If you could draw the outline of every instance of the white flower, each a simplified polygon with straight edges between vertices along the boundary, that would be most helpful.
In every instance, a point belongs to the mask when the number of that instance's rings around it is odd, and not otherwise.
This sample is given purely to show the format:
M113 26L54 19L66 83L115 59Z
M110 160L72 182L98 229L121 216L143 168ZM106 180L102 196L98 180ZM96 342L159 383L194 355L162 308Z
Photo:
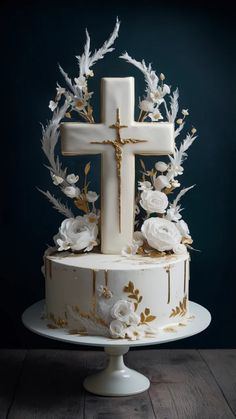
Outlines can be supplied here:
M86 107L87 103L88 102L84 99L80 98L75 98L75 100L73 102L74 107L78 110L82 110Z
M182 175L184 170L184 168L180 165L175 165L171 164L168 168L168 172L171 172L174 177L180 175Z
M144 239L143 235L141 231L135 231L133 234L133 238L136 243L140 245L138 246L142 246L143 244Z
M62 95L65 94L66 91L64 87L63 89L62 87L58 85L58 87L56 87L57 94L56 95L56 101L58 102L61 98Z
M182 109L182 113L184 116L188 116L189 114L188 109Z
M94 74L93 70L90 70L90 69L86 72L86 76L89 77L93 77L94 75Z
M152 121L157 121L163 119L163 117L161 113L160 113L158 109L154 109L153 112L149 113L148 115Z
M107 299L109 299L113 296L112 292L108 289L108 287L101 285L97 288L97 290L99 297L103 297Z
M119 320L122 322L128 322L129 320L130 315L134 312L134 304L126 300L118 300L114 305L111 310L111 316L115 319Z
M125 335L126 335L128 339L133 340L137 340L141 339L145 337L145 333L144 329L139 326L130 326L125 329Z
M152 186L151 182L147 181L139 181L138 183L139 185L138 190L151 190L152 188Z
M141 195L140 205L149 213L157 213L161 214L165 213L165 209L167 208L168 204L168 200L167 195L163 193L164 192L147 190L142 192Z
M58 104L58 103L53 101L52 99L49 103L49 108L50 108L52 112L57 108Z
M166 219L170 221L172 221L176 222L182 218L182 216L179 211L179 207L174 207L170 206L170 208L168 208L165 218Z
M88 201L89 202L91 203L95 202L98 198L100 196L96 194L98 193L92 191L88 191L87 195L86 193L86 197Z
M58 176L51 172L51 176L53 181L53 184L57 186L61 184L62 182L63 184L64 179L62 177Z
M96 224L87 224L84 217L79 216L75 218L69 218L64 220L61 225L58 233L54 238L55 243L59 246L58 251L70 249L77 251L84 249L84 251L90 251L97 243L96 239L98 234L98 229Z
M165 175L159 175L158 177L154 179L154 186L156 190L160 191L164 188L170 188L171 186L168 179Z
M134 312L130 313L128 320L126 323L127 324L133 326L138 325L140 322L140 317L137 313L133 311Z
M180 187L180 184L178 180L176 179L172 179L171 182L171 186L175 188Z
M74 173L67 175L66 179L68 183L73 184L77 183L79 179L79 176L74 174Z
M125 330L126 330L124 325L121 321L117 320L113 320L110 324L110 328L109 326L111 336L114 338L124 338L125 336Z
M133 243L130 245L128 245L121 250L122 257L123 256L131 256L136 254L139 247L139 244L135 242L131 242Z
M151 247L160 251L172 250L176 246L181 242L181 235L179 231L176 227L174 223L162 218L157 217L153 217L146 220L143 224L141 230L148 243Z
M72 186L66 186L68 187L62 188L63 193L70 198L73 198L78 197L80 193L80 189L76 187Z
M75 84L76 82L76 87L77 87L82 90L87 88L87 82L85 77L83 76L81 76L77 78L74 78Z
M154 106L153 102L146 100L142 100L139 104L140 109L145 112L152 112L154 110Z
M188 251L187 250L185 245L180 243L181 244L176 245L173 249L173 252L178 255L184 254Z
M187 224L183 219L181 220L176 223L176 227L177 227L179 231L182 236L182 237L186 238L190 238L191 240L190 232Z
M168 167L168 166L165 162L161 161L158 161L155 165L156 170L160 172L164 172L167 171Z

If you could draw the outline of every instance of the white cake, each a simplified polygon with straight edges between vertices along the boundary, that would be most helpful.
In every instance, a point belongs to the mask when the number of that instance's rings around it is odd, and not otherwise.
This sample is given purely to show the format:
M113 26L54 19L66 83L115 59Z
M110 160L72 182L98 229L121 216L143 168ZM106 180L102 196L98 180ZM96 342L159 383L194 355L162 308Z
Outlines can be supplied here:
M103 78L101 82L101 120L95 123L91 103L93 92L89 92L89 78L94 75L91 67L107 53L113 50L112 46L118 35L119 23L118 19L109 40L99 49L92 54L90 50L90 39L88 34L83 54L77 57L80 75L72 81L60 66L67 88L57 85L55 99L50 101L49 107L53 112L52 118L43 130L42 147L49 163L48 168L54 185L69 203L64 203L49 191L43 193L64 218L54 239L55 248L49 248L44 255L44 264L46 299L45 317L49 328L63 327L66 333L97 335L113 338L139 339L153 336L161 329L171 330L188 322L189 252L192 240L187 224L183 219L180 200L193 186L180 189L179 177L184 171L182 164L187 157L186 152L197 137L195 127L186 133L180 145L176 144L185 125L185 120L189 113L187 109L183 109L178 117L178 89L172 92L169 86L164 83L165 77L162 72L158 76L151 66L133 59L126 53L120 57L143 72L146 85L144 96L139 102L139 117L135 121L135 85L133 77ZM97 193L90 188L92 178L98 175L88 160L80 174L72 173L61 164L59 156L55 156L56 145L61 135L62 154L68 156L101 154L101 192ZM135 159L137 155L159 156L153 168L146 167L144 160L140 160L139 180L135 186ZM100 208L96 207L100 197Z
M136 333L143 337L151 335L161 328L172 325L177 325L185 319L188 315L189 254L181 255L175 255L161 258L157 261L149 257L134 256L130 259L118 255L89 254L73 255L69 253L62 254L54 251L51 255L45 256L46 310L51 327L56 326L67 328L75 333L83 333L116 337L125 337L134 338ZM119 328L118 336L112 328L116 319L121 322L126 330L124 336ZM139 318L137 327L136 314ZM127 315L131 317L127 322Z

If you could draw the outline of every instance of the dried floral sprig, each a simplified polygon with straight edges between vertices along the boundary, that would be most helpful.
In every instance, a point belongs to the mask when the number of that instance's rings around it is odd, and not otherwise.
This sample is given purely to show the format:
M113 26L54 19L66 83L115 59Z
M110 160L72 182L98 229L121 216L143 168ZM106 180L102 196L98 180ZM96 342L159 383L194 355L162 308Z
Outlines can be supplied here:
M74 216L73 212L65 205L62 203L56 198L48 191L45 192L38 188L39 191L46 196L56 210L67 218L73 218Z

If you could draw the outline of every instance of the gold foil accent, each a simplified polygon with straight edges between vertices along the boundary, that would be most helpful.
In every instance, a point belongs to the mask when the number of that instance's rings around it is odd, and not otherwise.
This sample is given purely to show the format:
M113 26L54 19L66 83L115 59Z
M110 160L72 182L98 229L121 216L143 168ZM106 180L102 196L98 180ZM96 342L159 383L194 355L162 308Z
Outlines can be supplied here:
M177 332L176 328L172 327L165 327L161 330L165 331L163 332L167 332L174 333L172 332L176 333Z
M130 280L127 286L124 286L123 291L130 294L127 297L135 301L134 303L135 311L137 310L138 306L141 302L143 298L140 294L140 291L137 289L135 289L134 285L135 284L131 281ZM145 324L150 322L156 319L156 316L152 315L149 308L146 307L143 312L140 313L140 324Z
M114 140L110 140L92 141L89 143L94 144L102 144L114 146L116 165L117 172L118 188L118 202L119 224L119 232L121 232L122 219L121 218L121 189L122 185L121 172L121 168L123 156L123 146L127 144L134 144L142 142L147 142L147 140L142 140L127 138L129 139L122 139L121 137L120 130L123 128L127 128L128 126L120 124L120 112L119 108L117 108L116 113L116 122L109 127L116 130L116 139Z
M171 270L170 266L166 266L165 268L166 272L168 275L168 291L167 304L171 303L170 302L171 286L171 279L170 268Z
M182 317L186 314L187 310L187 296L186 294L183 298L183 300L179 302L179 305L174 308L176 309L172 309L172 311L169 317L182 316Z
M49 319L52 320L53 324L54 325L50 324L46 326L50 328L54 328L54 329L58 327L61 328L65 327L67 324L67 320L64 319L59 317L57 319L56 316L52 313L49 314Z

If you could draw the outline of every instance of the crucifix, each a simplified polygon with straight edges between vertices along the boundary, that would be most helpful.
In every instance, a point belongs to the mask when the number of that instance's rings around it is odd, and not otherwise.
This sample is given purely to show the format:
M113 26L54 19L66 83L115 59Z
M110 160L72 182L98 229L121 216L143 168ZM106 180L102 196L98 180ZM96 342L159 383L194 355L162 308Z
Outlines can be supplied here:
M131 244L133 235L135 187L135 155L166 155L174 152L174 124L165 122L134 122L134 78L128 77L126 78L103 78L101 85L102 89L101 112L101 123L95 124L70 122L61 124L62 155L80 155L101 154L101 251L105 254L119 254L125 246Z

